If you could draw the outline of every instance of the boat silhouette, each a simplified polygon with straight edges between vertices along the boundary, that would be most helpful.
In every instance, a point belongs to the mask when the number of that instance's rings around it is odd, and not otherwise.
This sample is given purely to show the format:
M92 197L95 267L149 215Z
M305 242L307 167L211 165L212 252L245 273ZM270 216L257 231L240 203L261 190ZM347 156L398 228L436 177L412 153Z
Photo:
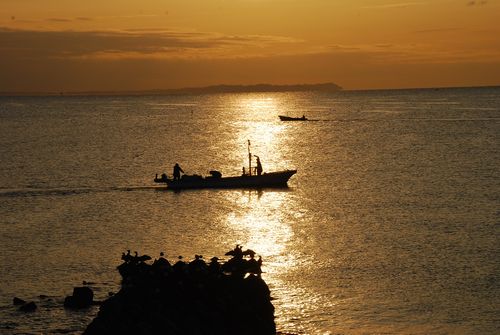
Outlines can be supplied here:
M178 181L163 175L154 179L156 183L165 183L169 189L192 189L215 188L254 188L277 187L286 187L288 181L298 170L284 170L274 172L264 173L260 175L251 175L247 174L239 176L220 177L193 175L183 175Z
M281 121L306 121L309 119L307 119L304 114L302 117L293 117L281 115L277 116L279 117Z
M261 173L257 167L252 167L252 155L250 151L250 141L248 141L248 152L249 162L248 171L243 167L243 173L238 176L233 176L223 177L219 171L211 170L209 176L193 175L184 174L181 178L177 179L171 178L164 173L159 178L157 174L153 182L166 184L168 189L176 190L185 189L221 188L255 188L278 187L287 187L287 182L298 170L284 170L272 172L267 172Z

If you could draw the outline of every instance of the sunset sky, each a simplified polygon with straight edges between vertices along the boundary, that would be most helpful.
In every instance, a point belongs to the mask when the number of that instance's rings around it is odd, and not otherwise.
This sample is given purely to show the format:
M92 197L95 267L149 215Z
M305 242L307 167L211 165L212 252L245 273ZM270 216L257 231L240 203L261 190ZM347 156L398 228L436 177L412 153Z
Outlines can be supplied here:
M141 90L225 84L253 84L260 83L285 84L334 82L346 89L360 89L500 85L500 0L212 0L0 0L0 91L20 92L41 91L94 91Z

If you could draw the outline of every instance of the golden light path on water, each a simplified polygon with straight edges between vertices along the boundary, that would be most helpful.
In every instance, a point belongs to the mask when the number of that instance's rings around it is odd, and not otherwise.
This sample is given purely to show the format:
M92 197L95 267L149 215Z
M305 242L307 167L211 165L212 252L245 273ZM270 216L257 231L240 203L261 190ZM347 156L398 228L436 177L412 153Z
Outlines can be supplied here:
M248 161L247 156L241 154L242 145L246 146L249 139L251 144L250 149L252 154L259 156L264 166L264 171L271 171L282 170L290 167L290 161L288 161L283 153L282 149L290 138L286 132L286 126L276 121L277 116L284 107L285 101L280 97L275 95L261 94L236 95L231 101L229 110L238 112L239 117L235 124L235 131L233 136L235 152L234 150L234 157L243 157L242 162L243 166L248 166ZM252 165L255 165L255 157L253 157Z
M242 235L247 237L245 244L252 247L262 255L277 256L284 253L287 244L290 240L293 230L280 214L287 201L285 192L265 192L260 191L248 197L241 197L233 199L241 212L230 213L227 218L228 225L244 230ZM283 127L275 122L269 122L269 118L278 108L277 98L258 94L240 96L232 101L234 109L239 111L241 120L237 126L236 143L251 143L250 149L253 155L258 155L265 163L264 171L276 170L279 153L279 143L283 133ZM255 163L255 157L252 157L252 164ZM248 161L244 161L244 165L248 166Z
M286 245L290 240L292 233L290 226L277 215L279 210L277 207L281 206L282 199L274 193L265 193L266 206L259 206L259 202L264 199L256 200L252 198L241 198L239 205L240 212L229 213L227 217L227 226L233 226L235 230L239 230L242 236L247 236L246 240L241 243L247 246L251 246L262 255L275 257L282 254L285 251Z
M234 209L222 219L234 234L236 239L243 247L255 250L263 259L263 277L270 287L274 301L276 320L283 326L296 324L296 318L312 321L311 313L317 305L332 305L331 301L315 292L308 287L300 286L300 281L294 279L298 264L304 264L309 261L309 257L295 237L294 230L307 220L309 210L308 201L302 201L292 188L286 189L245 191L246 197L239 193L228 194L228 201L234 204ZM289 157L289 142L294 141L294 132L290 132L290 126L278 121L278 114L287 114L287 105L286 96L259 94L251 94L236 97L231 102L231 110L238 111L239 117L235 124L234 145L234 157L241 156L242 145L251 142L250 148L252 155L258 155L264 166L264 172L296 168ZM247 155L243 155L242 165L248 167ZM253 156L251 165L255 166L255 157Z
M235 210L225 215L225 224L234 235L236 241L243 246L243 249L250 248L258 252L258 256L263 256L263 277L270 287L274 305L276 321L283 327L295 325L297 319L307 320L303 324L310 322L322 322L316 317L311 317L316 306L331 306L336 302L329 300L333 297L323 296L309 287L302 284L295 276L302 271L308 271L307 264L314 265L309 256L302 250L304 245L295 245L297 239L294 232L294 224L301 224L306 218L308 210L300 205L297 197L293 195L293 190L266 190L262 191L250 191L243 196L239 193L233 193L228 200L234 204Z

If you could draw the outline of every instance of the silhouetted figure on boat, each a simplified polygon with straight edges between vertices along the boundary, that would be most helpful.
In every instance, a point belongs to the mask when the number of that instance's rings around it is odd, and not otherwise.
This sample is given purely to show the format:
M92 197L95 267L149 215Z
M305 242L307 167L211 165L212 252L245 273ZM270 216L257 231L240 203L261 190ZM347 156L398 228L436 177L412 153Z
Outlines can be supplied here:
M259 176L261 175L263 170L259 156L254 156L256 157L256 161L257 167L256 166L257 175Z
M181 172L184 173L184 172L177 162L174 166L173 171L173 179L176 180L180 180Z

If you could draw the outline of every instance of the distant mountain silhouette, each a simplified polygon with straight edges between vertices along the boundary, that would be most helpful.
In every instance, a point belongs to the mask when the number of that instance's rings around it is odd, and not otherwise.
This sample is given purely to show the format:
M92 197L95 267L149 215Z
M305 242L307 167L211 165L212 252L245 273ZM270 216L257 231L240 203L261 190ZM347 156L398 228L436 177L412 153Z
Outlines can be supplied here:
M172 95L195 94L237 93L254 92L286 92L311 91L330 92L342 90L343 88L333 83L321 83L319 84L306 84L284 85L263 84L249 85L218 85L202 87L192 87L172 89L139 90L137 91L112 91L58 92L0 92L0 96L13 95L13 96L44 95L58 95L62 96L85 95L100 95L104 96L109 95Z
M161 94L195 94L218 93L229 93L252 92L282 92L305 91L316 91L329 92L342 90L342 88L336 84L332 83L321 83L319 84L306 84L284 85L261 84L251 85L218 85L203 87L199 87L175 89L152 91Z

